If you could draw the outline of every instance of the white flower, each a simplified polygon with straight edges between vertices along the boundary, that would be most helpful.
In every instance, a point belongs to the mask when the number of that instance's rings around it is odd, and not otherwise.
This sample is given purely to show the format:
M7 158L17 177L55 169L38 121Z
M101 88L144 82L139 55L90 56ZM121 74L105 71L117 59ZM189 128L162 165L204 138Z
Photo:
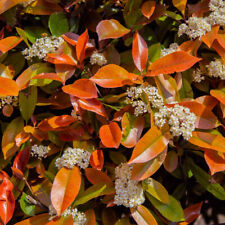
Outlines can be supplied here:
M90 62L92 65L96 64L100 66L104 66L103 65L107 64L107 61L103 53L99 53L96 51L94 51L90 58Z
M49 147L48 146L38 145L36 144L32 146L31 149L31 156L37 157L38 159L45 158L46 158L49 151Z
M131 208L142 204L145 200L144 193L141 185L135 180L131 180L131 175L133 167L132 165L125 164L121 164L121 165L115 168L115 173L116 177L115 184L116 194L114 198L114 203L117 205L124 205L125 207L129 207Z
M216 59L215 61L211 61L209 65L205 66L207 67L209 76L222 79L223 81L225 78L225 65L222 61L221 59Z
M186 34L191 38L195 38L203 36L207 32L211 31L211 26L208 22L206 18L196 17L191 17L187 20L187 24L182 24L179 26L178 35L179 36L180 36L185 33Z
M165 56L174 52L176 52L179 46L177 43L174 43L170 44L169 48L164 48L166 49L161 50L161 57Z
M9 105L16 106L18 105L18 97L16 96L8 96L4 97L0 97L0 109L4 107L5 105Z
M216 11L210 13L210 14L207 18L208 22L213 26L216 25L225 26L225 6L224 8L220 8Z
M78 148L74 148L68 147L64 152L62 156L56 160L55 165L56 163L56 167L60 168L59 169L63 167L72 168L76 165L84 169L88 167L89 166L89 162L91 154L91 153L85 150Z
M198 68L194 70L192 75L193 77L193 81L199 83L204 80L205 80L205 75L204 77L200 68Z
M62 216L66 216L64 217L71 215L72 215L73 219L73 225L84 225L86 224L86 220L87 220L85 215L84 213L77 210L77 208L72 209L72 208L69 207L69 208L64 211L62 215Z
M64 41L63 38L59 37L51 36L53 37L43 37L39 39L37 39L35 43L29 48L27 48L21 53L26 56L24 57L29 60L33 57L37 57L40 59L42 59L46 57L47 53L54 53Z
M210 0L209 7L210 11L216 11L221 8L224 8L225 6L225 1L221 0Z

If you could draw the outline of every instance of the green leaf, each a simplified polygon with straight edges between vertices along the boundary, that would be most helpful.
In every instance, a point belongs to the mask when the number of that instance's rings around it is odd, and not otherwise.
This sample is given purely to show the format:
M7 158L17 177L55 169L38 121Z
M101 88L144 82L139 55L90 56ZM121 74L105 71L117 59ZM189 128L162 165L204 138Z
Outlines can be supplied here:
M127 161L126 157L120 152L116 151L110 151L109 154L110 158L113 162L114 163L117 165L121 164L122 163L126 163Z
M151 194L146 193L146 195L149 200L156 209L167 219L173 222L185 221L184 214L183 210L180 204L174 197L170 196L169 197L169 203L167 204L163 203L159 201L155 198L150 195Z
M27 195L24 191L23 193L20 200L20 206L22 210L26 215L30 216L34 216L35 212L35 205L34 205L27 199Z
M197 166L191 158L187 158L185 162L191 170L192 171L194 176L199 183L209 192L215 196L217 198L221 200L225 200L225 191L223 187L220 184L216 183L210 183L210 180L211 176L198 166Z
M161 52L161 47L160 43L156 43L152 45L151 45L148 50L148 54L151 62L153 62L160 58Z
M65 13L60 12L56 12L52 14L51 15L49 19L49 23L48 21L49 28L52 34L52 35L57 36L59 36L69 31L69 26L68 21L65 15L63 14Z
M192 70L188 70L190 71L186 71L182 73L182 86L180 90L179 91L180 97L181 99L188 98L192 98L194 97L193 92L191 85L192 75Z
M115 225L130 225L129 218L125 217L126 218L119 219L116 223Z
M30 46L30 44L29 44L27 36L24 30L18 27L16 27L16 29L17 33L21 36L19 37L22 37L24 41L27 45L29 48Z
M29 88L24 91L21 91L19 95L19 106L21 114L24 119L24 120L28 121L33 114L37 100L37 88L36 86L27 87Z
M97 184L93 185L86 190L82 193L78 197L75 201L73 205L74 206L80 205L85 203L94 198L96 198L100 196L103 192L107 186L102 184Z
M144 190L157 199L162 202L166 204L170 203L169 202L169 195L167 191L162 184L152 178L149 178L143 181L142 182L142 186Z
M43 33L47 33L48 35L48 31L43 27L39 26L28 26L24 28L25 33L29 41L33 44L36 40L37 39L41 38Z

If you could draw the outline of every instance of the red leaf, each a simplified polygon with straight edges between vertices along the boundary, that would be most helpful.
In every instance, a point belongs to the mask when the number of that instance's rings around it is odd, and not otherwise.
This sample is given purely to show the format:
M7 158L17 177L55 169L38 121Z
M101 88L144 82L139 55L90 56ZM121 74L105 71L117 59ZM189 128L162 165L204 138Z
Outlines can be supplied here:
M185 209L184 210L185 221L189 223L193 222L194 220L198 218L198 217L201 213L202 202L192 205Z
M15 81L8 78L0 77L0 95L1 97L10 96L18 96L19 90L17 83Z
M96 31L98 35L99 39L99 41L102 40L110 38L117 38L121 37L130 32L130 30L121 25L118 21L114 19L109 19L111 20L103 20L99 22L96 28Z
M205 149L204 153L204 157L206 161L206 162L210 169L211 175L213 175L217 172L224 171L225 169L225 154L220 152L220 153L216 151L208 150L210 149Z
M96 220L95 213L93 209L89 209L89 210L85 212L85 215L87 220L86 225L96 225Z
M90 165L94 168L98 170L101 170L103 168L104 162L104 158L103 151L101 150L94 150L96 151L92 152L92 154L90 158Z
M148 70L150 70L151 71L147 73L146 76L156 76L160 74L170 74L176 72L182 72L190 68L196 63L200 61L202 59L193 56L183 51L178 51L173 53L172 53L165 56L157 60L149 66Z
M177 168L178 162L178 156L176 152L174 151L169 151L167 154L166 158L163 164L165 169L170 173L171 173Z
M114 122L112 122L107 125L104 125L100 128L99 133L100 138L103 145L109 148L118 148L120 144L122 136L121 131L121 130L118 124Z
M155 1L147 1L143 3L141 7L142 14L147 18L149 19L153 13L155 9L156 4Z
M62 64L76 66L77 64L77 62L69 56L65 54L63 54L63 53L59 55L56 53L48 53L46 58L44 59L47 61L54 64Z
M0 50L2 53L6 53L7 52L19 44L19 43L24 39L19 37L13 36L9 37L8 37L0 40ZM0 6L0 11L1 9L1 8ZM1 5L1 2L0 4Z
M206 33L205 35L201 36L201 39L210 49L214 41L217 37L217 32L218 34L219 28L221 26L216 26L212 27L211 31Z
M40 74L39 74L33 77L32 79L49 79L58 81L62 83L63 83L63 82L62 78L58 75L56 74L58 73L42 73Z
M76 50L77 58L80 63L82 63L85 57L85 48L87 43L89 39L88 31L86 28L86 31L82 34L81 35L78 39L76 46Z
M133 84L134 81L139 79L139 76L134 74L129 73L129 72L122 67L119 66L114 64L109 64L99 69L95 75L90 78L91 80L97 84L102 87L108 88L112 88L121 87L125 85L129 85Z
M132 54L134 62L139 71L141 71L141 72L145 69L148 57L148 48L146 43L144 39L136 32L134 36L132 50Z
M58 215L62 215L61 214L64 210L68 208L75 199L79 192L81 183L81 175L78 167L75 166L73 169L61 168L57 174L56 175L53 184L51 192L51 199L53 207L56 209Z
M62 86L62 90L66 93L77 97L80 98L88 99L93 98L97 98L97 90L95 85L91 80L87 79L78 79L80 80L76 80L73 84L67 85L63 87Z

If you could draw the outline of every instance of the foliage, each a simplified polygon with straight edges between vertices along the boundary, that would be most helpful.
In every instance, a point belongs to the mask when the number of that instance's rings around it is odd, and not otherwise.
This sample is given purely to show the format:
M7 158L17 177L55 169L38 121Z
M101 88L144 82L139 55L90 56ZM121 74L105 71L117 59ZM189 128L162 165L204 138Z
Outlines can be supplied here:
M2 144L2 153L0 157L0 224L33 225L38 224L59 225L102 225L129 225L133 224L144 225L170 224L183 225L192 223L201 213L201 209L210 198L219 203L225 200L225 140L224 136L225 98L225 2L221 0L181 1L125 0L0 0L0 97Z

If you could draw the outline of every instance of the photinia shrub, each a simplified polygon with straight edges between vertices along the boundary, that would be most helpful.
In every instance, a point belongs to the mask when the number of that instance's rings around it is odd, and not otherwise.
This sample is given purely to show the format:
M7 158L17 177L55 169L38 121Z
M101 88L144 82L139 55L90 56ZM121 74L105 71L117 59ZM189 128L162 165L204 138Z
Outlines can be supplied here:
M0 158L0 224L33 225L158 225L183 225L192 224L200 215L205 218L205 224L223 222L217 215L224 214L225 186L225 152L224 121L225 113L225 0L215 0L190 1L144 0L0 0L0 108L1 140L2 152ZM210 208L213 216L206 214Z

